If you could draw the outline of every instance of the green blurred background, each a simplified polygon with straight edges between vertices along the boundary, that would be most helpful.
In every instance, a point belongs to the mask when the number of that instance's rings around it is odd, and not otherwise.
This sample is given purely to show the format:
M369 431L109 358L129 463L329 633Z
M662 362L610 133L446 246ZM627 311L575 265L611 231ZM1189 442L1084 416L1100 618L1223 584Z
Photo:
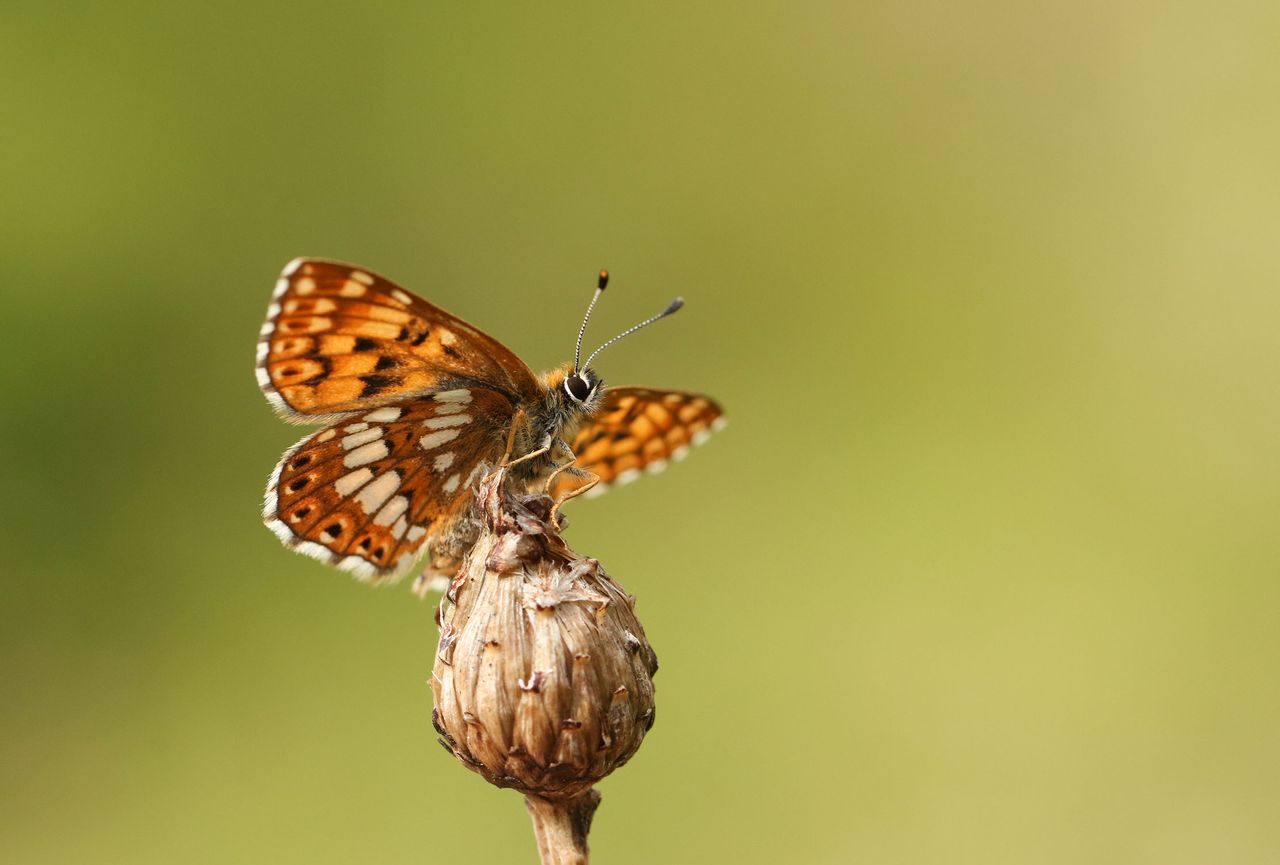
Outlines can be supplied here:
M592 846L599 863L1272 863L1280 860L1279 386L1280 8L1275 2L503 4L7 3L0 8L4 457L0 699L0 860L15 863L534 862L533 842L518 795L491 789L441 751L429 723L433 611L402 587L373 590L284 549L259 522L260 489L281 451L301 433L275 419L253 383L253 347L277 271L297 254L349 259L386 274L504 339L538 369L566 360L598 267L615 275L590 335L596 342L683 293L687 311L602 358L608 380L705 390L723 399L730 428L666 475L573 507L571 538L632 590L661 660L658 723L636 760L605 783Z

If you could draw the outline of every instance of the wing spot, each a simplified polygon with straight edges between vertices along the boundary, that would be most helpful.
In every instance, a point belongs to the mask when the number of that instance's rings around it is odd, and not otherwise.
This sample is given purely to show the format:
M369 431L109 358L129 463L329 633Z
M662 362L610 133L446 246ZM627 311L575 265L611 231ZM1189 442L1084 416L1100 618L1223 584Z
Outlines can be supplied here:
M382 436L382 429L376 426L371 428L358 431L344 437L341 443L344 450L350 451L368 444L379 441ZM355 425L358 426L368 426L366 425Z
M403 304L412 304L413 298L401 289L393 289L391 292L392 297Z
M295 290L297 294L304 295L314 292L316 288L316 283L315 279L308 277L302 277L294 283Z
M376 395L386 389L399 383L400 381L399 377L377 374L364 375L359 376L359 380L364 384L360 397L365 398Z
M628 454L619 456L611 461L611 467L619 476L631 471L635 471L638 477L641 462L640 458L634 454ZM615 482L625 482L615 478Z
M659 434L659 429L652 419L644 415L639 415L632 420L628 426L631 433L641 439L648 439Z
M303 336L299 337L290 337L271 341L271 353L281 360L309 353L315 349L315 341L313 337Z
M640 445L639 441L633 438L628 437L615 442L614 446L611 451L614 456L617 456L634 453L640 449Z
M373 276L366 272L359 270L353 270L350 274L351 279L364 284L367 286L372 286L375 281Z
M311 476L306 476L296 479L287 485L287 489L291 492L296 493L305 488L311 480Z
M288 314L326 314L332 312L337 308L335 303L331 300L326 298L305 298L299 299L295 298L287 301L283 305L283 313Z
M336 539L341 534L343 527L341 523L332 523L324 529L324 533L332 539Z
M631 468L619 473L614 482L619 486L628 484L641 477L641 470L637 468Z
M313 387L326 380L331 373L331 367L329 358L325 357L316 359L319 366L319 371L301 383L304 385Z
M369 468L365 467L345 474L334 483L335 491L344 498L350 495L373 478L373 473Z
M394 339L398 331L395 325L386 321L368 320L358 321L349 319L343 323L356 333L347 334L352 346L354 342L353 336L359 334L373 339L388 340Z
M394 470L381 475L361 490L356 499L366 514L372 514L386 502L398 488L401 480L400 474Z
M312 509L310 505L308 505L297 509L292 513L291 520L294 522L298 522L305 518L310 513Z
M395 522L407 509L409 504L408 499L403 496L396 496L378 511L373 521L377 525L388 526Z
M366 421L381 422L391 422L397 420L403 411L397 407L392 406L378 409L367 414L363 417Z
M655 438L644 442L641 450L643 457L647 460L663 459L667 453L667 449L664 441L660 438Z
M296 458L291 464L291 470L297 470L303 468L311 462L314 457L310 454L305 454Z
M446 414L446 415L430 418L422 422L421 426L431 429L439 429L448 427L464 425L472 421L472 416L465 414Z
M351 280L345 280L339 290L339 295L343 297L359 297L364 295L367 290L367 286L357 281Z
M389 453L389 448L385 440L379 439L349 452L345 456L343 461L346 468L357 468L387 457Z
M353 352L364 352L375 348L378 344L375 340L365 337L357 337L353 345Z
M439 339L442 345L446 348L453 345L457 342L457 336L451 331L446 328L440 328L439 333Z
M433 469L437 472L441 472L449 468L453 463L455 459L455 455L452 451L436 456L433 463Z
M447 493L451 493L457 490L461 482L461 478L460 473L455 473L448 478L446 482L442 485L442 489Z
M280 324L281 330L297 333L308 333L328 330L332 328L332 319L322 316L309 316L284 320Z
M375 371L380 371L394 367L398 365L398 361L394 358L389 356L384 355L380 356L374 367Z
M429 335L429 331L425 330L413 338L410 344L413 346L419 346L424 342L425 342Z
M446 402L468 404L472 401L471 390L464 388L450 390L437 392L433 396L434 401L444 403Z
M642 408L644 415L660 428L664 429L669 428L672 424L672 415L661 403L649 403Z
M419 445L425 450L430 450L455 438L459 435L459 429L444 429L422 436L419 441Z

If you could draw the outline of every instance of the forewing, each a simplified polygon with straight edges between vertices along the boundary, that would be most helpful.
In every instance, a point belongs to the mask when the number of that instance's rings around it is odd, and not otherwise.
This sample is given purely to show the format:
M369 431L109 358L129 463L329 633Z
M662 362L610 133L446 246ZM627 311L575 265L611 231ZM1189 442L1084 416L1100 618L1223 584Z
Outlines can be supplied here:
M537 395L537 380L522 360L495 339L384 278L355 266L326 260L304 258L291 261L278 281L258 347L257 382L276 409L289 421L304 423L336 420L335 415L363 411L450 386L478 382L522 401Z
M502 394L480 388L450 390L354 416L309 437L287 451L270 480L265 497L264 520L288 547L354 573L358 578L369 581L400 577L419 558L428 539L446 527L460 508L466 507L484 463L497 462L514 409Z
M613 485L622 485L638 478L646 471L653 473L662 471L670 461L683 459L692 447L700 444L724 424L722 408L710 397L691 393L634 387L606 389L602 407L595 417L580 429L571 444L577 458L575 465L599 477L601 481L586 494L598 495ZM561 493L581 484L581 480L562 475L556 492Z

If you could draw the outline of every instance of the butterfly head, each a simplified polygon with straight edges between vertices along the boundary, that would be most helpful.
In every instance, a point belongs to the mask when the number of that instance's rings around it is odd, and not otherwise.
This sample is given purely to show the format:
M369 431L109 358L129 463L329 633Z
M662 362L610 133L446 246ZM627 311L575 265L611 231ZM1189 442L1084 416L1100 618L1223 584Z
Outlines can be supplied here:
M566 364L543 374L542 381L547 398L546 407L547 412L545 424L547 428L556 427L572 427L597 413L604 401L605 382L591 368L575 369L572 364Z

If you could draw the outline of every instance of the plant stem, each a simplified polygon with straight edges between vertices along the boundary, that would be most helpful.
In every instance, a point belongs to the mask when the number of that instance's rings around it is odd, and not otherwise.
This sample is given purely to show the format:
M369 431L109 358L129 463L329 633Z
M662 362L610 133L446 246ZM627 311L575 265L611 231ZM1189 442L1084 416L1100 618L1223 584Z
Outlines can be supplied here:
M593 788L575 798L551 800L530 794L525 795L526 807L532 819L534 832L542 865L588 865L587 837L594 813L601 800L601 795Z

